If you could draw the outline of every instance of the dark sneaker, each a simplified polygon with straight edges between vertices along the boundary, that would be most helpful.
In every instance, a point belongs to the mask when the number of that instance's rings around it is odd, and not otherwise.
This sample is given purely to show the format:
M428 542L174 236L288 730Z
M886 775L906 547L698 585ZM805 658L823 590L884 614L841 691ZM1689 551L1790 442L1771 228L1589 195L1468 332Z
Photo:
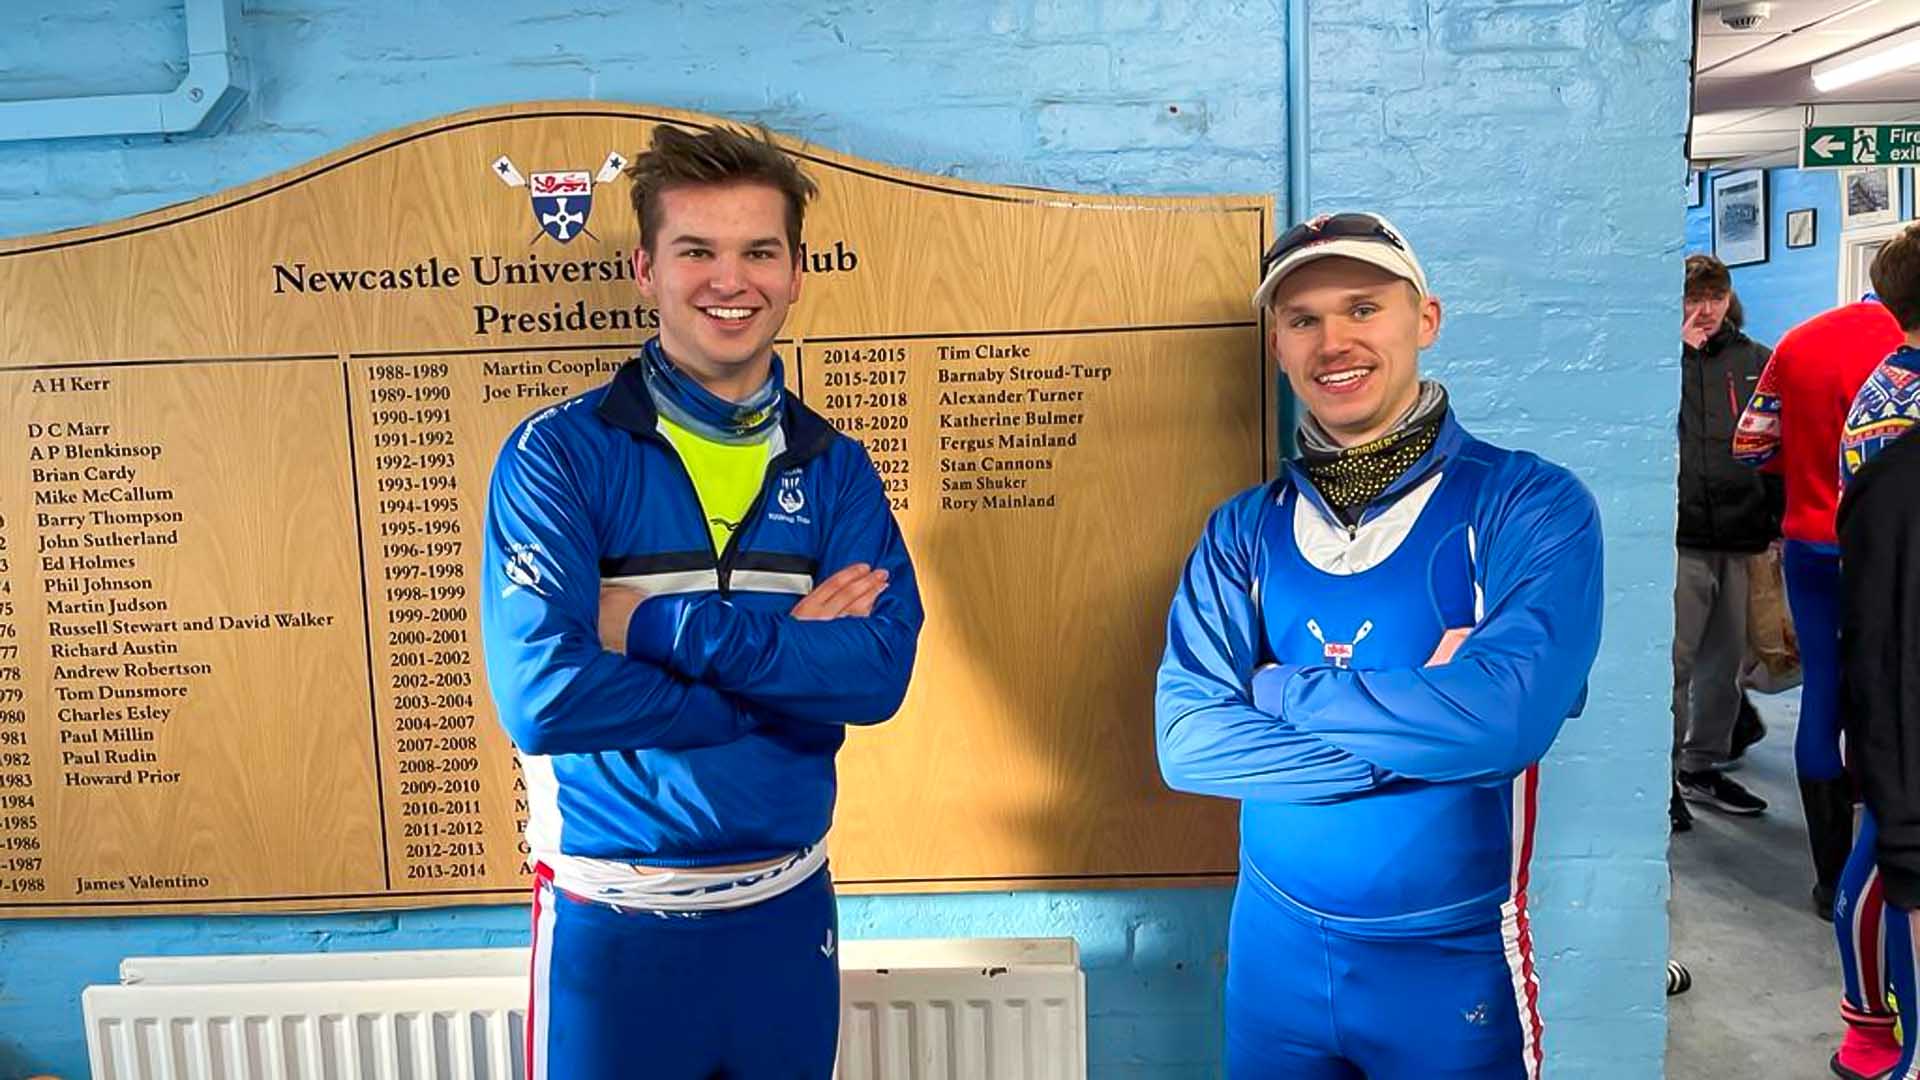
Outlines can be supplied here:
M1817 882L1812 888L1811 895L1812 904L1816 915L1825 921L1832 922L1835 916L1834 909L1836 898L1835 888Z
M1670 801L1670 832L1675 833L1690 831L1693 826L1692 814L1686 805L1676 783Z
M1729 757L1731 761L1739 761L1750 747L1765 738L1767 730L1750 698L1743 691L1735 725L1732 734Z
M1715 769L1698 772L1681 771L1678 775L1678 787L1686 800L1711 806L1727 814L1738 816L1755 816L1765 812L1768 804L1742 785Z

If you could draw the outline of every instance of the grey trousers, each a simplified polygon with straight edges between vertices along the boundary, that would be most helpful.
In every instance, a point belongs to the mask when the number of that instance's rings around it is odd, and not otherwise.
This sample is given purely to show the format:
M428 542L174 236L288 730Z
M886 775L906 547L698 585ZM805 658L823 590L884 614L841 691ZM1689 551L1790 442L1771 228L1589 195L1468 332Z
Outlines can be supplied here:
M1674 598L1675 628L1672 650L1673 679L1674 764L1681 771L1703 771L1727 759L1740 703L1742 662L1746 649L1748 597L1748 555L1679 548Z

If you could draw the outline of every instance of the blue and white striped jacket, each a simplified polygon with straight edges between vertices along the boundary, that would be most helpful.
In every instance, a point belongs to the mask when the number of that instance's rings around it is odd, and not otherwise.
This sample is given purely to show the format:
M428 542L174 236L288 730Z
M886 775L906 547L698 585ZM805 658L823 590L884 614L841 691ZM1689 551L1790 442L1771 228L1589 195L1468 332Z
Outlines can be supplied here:
M866 449L789 396L762 491L722 552L716 553L691 477L663 435L638 362L628 362L609 383L527 418L511 432L495 465L487 511L481 615L489 682L500 720L520 751L528 792L528 842L535 856L552 853L680 867L723 865L776 857L820 842L830 824L836 791L834 761L847 724L878 724L898 710L907 688L923 616L911 561ZM605 651L596 630L602 583L630 586L670 600L669 625L655 660ZM819 580L855 562L887 570L891 576L870 617L801 622L787 613ZM661 600L648 601L634 623L661 612Z

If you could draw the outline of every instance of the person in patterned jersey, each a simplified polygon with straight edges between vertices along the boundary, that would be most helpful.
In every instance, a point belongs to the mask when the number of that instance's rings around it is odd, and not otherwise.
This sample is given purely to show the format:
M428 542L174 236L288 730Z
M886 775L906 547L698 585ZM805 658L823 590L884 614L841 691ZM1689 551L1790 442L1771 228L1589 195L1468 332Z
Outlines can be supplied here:
M1910 543L1889 545L1887 537L1865 523L1883 518L1882 513L1859 515L1855 488L1881 454L1913 439L1907 437L1920 422L1920 225L1910 225L1878 253L1869 271L1875 292L1899 323L1905 340L1877 366L1856 394L1842 429L1839 451L1842 624L1841 693L1851 769L1860 781L1866 804L1834 908L1843 975L1842 1013L1849 1024L1840 1050L1831 1061L1834 1073L1849 1080L1919 1080L1920 1015L1914 959L1915 913L1920 907L1920 789L1915 783L1913 743L1920 731L1902 722L1898 699L1916 691L1900 681L1914 676L1914 655L1890 652L1888 642L1898 641L1896 620L1912 620L1915 597L1893 586L1917 552ZM1878 482L1876 502L1891 505L1884 519L1899 522L1897 484ZM1888 1004L1889 985L1895 991L1905 1047L1894 1040L1895 1011Z
M1860 388L1849 411L1839 448L1841 473L1849 478L1877 452L1903 435L1920 414L1920 348L1911 344L1914 335L1908 334L1907 341L1883 360Z

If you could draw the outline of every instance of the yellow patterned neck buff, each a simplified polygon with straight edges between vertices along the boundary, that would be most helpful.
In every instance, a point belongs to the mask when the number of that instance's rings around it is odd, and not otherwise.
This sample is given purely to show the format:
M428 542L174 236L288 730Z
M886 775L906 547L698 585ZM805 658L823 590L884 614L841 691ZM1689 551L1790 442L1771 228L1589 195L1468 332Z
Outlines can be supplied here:
M1433 446L1446 411L1446 397L1436 384L1424 383L1420 400L1401 424L1384 436L1367 443L1345 448L1332 448L1320 439L1304 439L1299 463L1323 498L1347 526L1356 524L1365 508L1406 472Z

